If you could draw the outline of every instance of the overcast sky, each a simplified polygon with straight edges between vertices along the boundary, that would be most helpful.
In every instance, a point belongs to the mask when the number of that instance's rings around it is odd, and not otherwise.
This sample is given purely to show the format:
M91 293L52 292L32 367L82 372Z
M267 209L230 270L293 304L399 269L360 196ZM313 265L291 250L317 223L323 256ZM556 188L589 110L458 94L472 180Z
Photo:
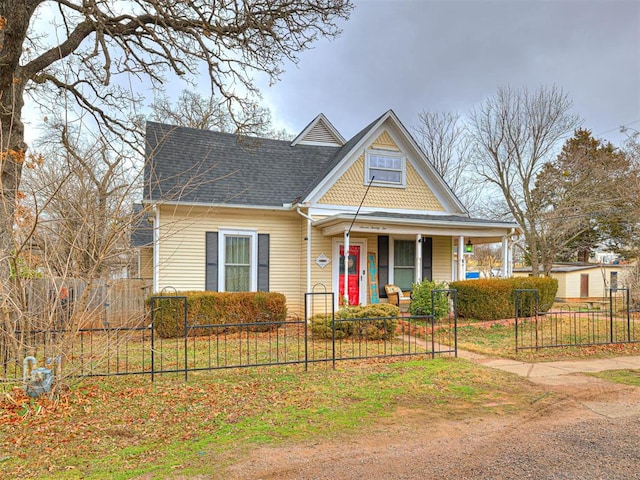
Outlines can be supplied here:
M584 126L598 136L617 144L622 137L618 131L621 124L640 130L640 0L354 0L356 7L341 36L334 41L320 40L314 49L301 54L299 65L285 65L286 71L274 86L262 85L263 96L277 123L296 134L321 111L347 139L391 107L407 127L415 125L421 110L465 113L496 92L499 85L534 88L554 84L566 91L574 103L574 112L584 119Z

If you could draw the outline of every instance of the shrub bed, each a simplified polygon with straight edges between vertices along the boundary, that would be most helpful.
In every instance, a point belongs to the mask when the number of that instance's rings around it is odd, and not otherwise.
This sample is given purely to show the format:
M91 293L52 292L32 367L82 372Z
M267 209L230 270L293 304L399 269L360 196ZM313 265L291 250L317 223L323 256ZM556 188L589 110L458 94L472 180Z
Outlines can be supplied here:
M458 290L457 298L458 316L482 321L511 318L515 315L515 289L537 289L539 293L538 311L547 312L553 304L558 287L557 280L549 277L515 277L504 279L482 279L451 282L450 288ZM525 315L533 311L532 296L525 295L520 298L520 315Z
M335 315L335 339L341 339L353 337L369 340L386 340L393 337L398 323L396 319L391 317L398 317L400 312L397 306L382 303L363 306L351 306L340 309ZM314 338L325 339L333 339L332 318L326 315L317 315L311 318L311 330ZM379 320L367 320L371 318ZM349 319L357 319L350 322Z
M189 291L176 294L187 298L187 321L189 326L206 325L234 325L285 321L287 314L286 299L283 294L274 292L215 292ZM184 337L184 316L183 311L184 305L182 299L164 298L156 300L155 325L155 331L163 338ZM188 336L202 336L220 332L221 328L191 328ZM275 328L273 324L247 326L253 331L265 331ZM238 330L242 327L228 327L226 331ZM150 305L150 297L146 304Z

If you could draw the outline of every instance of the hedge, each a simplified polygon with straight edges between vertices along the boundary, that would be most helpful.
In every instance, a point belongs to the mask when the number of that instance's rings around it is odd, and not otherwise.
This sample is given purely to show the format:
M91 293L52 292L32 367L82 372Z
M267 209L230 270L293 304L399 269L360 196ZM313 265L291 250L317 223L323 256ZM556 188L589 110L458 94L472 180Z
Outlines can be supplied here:
M398 317L400 312L398 306L386 304L372 304L364 306L351 306L340 309L335 316L335 339L341 339L353 337L369 340L386 340L393 337L397 326L397 321L392 317ZM315 339L333 339L332 322L331 316L326 315L317 315L311 318L311 330ZM380 320L360 320L370 318L385 318ZM352 321L347 319L359 319Z
M176 296L185 296L187 300L187 321L189 326L200 325L232 325L284 321L287 316L286 298L283 294L274 292L227 292L190 291L177 293ZM184 337L184 325L183 304L182 300L166 297L155 300L156 311L154 316L155 330L162 338ZM189 336L197 336L210 335L221 331L220 328L195 328L189 330ZM266 331L276 327L268 324L245 327L255 331ZM227 327L226 331L238 330L242 327ZM150 306L151 296L146 302Z
M510 318L515 316L515 289L537 289L539 293L538 299L538 312L547 312L553 304L558 288L558 280L548 277L514 277L505 279L482 279L451 282L449 287L457 290L457 298L458 316L481 321ZM520 315L526 315L533 310L530 296L520 296Z

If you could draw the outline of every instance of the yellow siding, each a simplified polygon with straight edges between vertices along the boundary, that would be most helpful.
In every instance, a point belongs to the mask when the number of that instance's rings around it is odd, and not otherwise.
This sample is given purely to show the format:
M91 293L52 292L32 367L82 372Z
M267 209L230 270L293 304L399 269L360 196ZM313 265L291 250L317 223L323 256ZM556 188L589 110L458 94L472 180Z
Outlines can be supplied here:
M372 143L372 147L381 149L399 151L401 150L399 148L388 133L385 131Z
M303 316L306 287L306 220L293 212L245 211L217 208L177 208L161 207L161 229L159 257L159 290L173 288L179 291L205 290L205 233L224 229L248 229L270 234L270 290L283 293L287 298L289 312ZM326 237L315 227L312 231L311 280L312 292L338 292L337 285L333 285L333 271L335 259L333 255L334 238L343 241L341 237ZM451 237L433 237L433 279L437 281L451 281ZM353 241L366 239L367 247L363 254L372 252L377 254L377 234L354 234ZM322 313L331 306L328 297L314 297L311 313ZM331 263L322 268L315 263L315 259L322 253L331 259Z
M452 265L453 251L451 237L433 237L432 252L432 273L433 281L438 282L450 282L452 279Z
M407 169L406 188L399 188L372 186L366 196L363 206L370 207L395 208L402 206L410 206L411 209L431 211L444 211L443 207L408 160ZM358 206L365 195L368 186L364 183L365 157L363 153L357 160L318 202L320 204Z
M161 211L161 221L159 290L172 287L179 291L196 290L205 290L205 234L222 228L239 229L254 229L259 233L270 233L270 290L286 294L290 311L301 311L301 293L305 286L305 277L296 266L305 263L302 242L299 241L303 225L301 217L293 212L245 211L218 208L204 209L163 207Z

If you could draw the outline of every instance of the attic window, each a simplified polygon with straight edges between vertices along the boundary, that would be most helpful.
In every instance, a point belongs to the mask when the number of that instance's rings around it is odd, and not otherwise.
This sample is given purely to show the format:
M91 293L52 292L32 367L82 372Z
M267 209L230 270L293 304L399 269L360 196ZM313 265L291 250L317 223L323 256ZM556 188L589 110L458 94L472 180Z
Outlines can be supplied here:
M373 185L395 187L406 187L406 159L400 154L373 150L366 152L365 169L365 184L368 184L374 177Z

